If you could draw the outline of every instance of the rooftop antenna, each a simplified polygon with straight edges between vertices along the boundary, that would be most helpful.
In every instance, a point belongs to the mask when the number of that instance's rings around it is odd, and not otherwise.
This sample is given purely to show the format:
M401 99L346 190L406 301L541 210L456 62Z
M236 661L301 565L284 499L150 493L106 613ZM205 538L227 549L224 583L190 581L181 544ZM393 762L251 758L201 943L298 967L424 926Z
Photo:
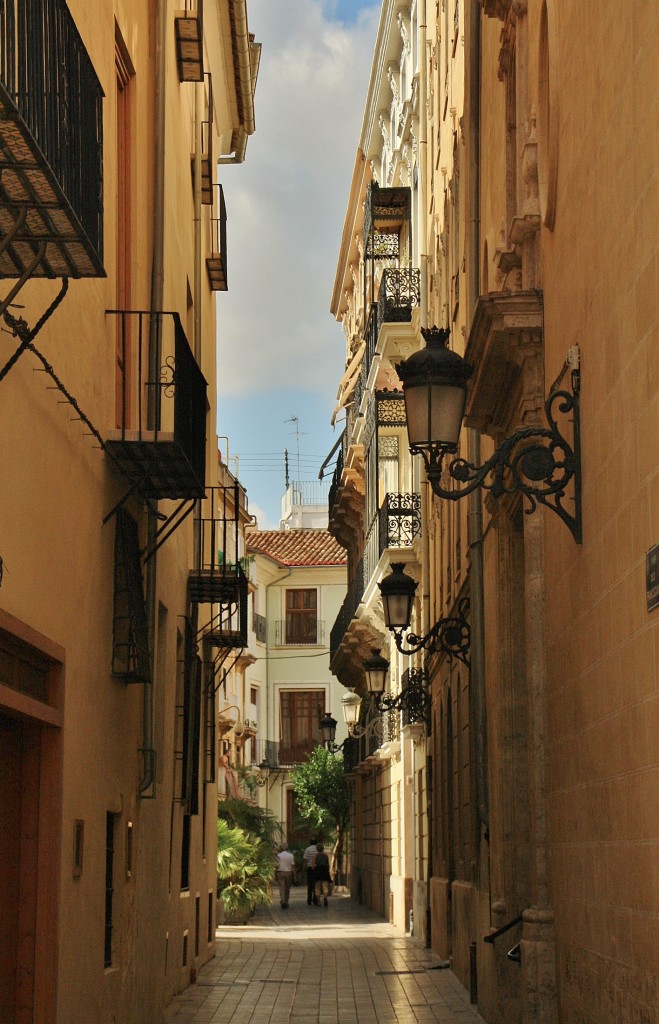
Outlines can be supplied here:
M291 423L295 424L295 428L294 432L296 437L296 452L297 478L298 490L301 490L300 473L300 439L301 433L299 429L299 417L293 414L290 418L283 422L287 423Z

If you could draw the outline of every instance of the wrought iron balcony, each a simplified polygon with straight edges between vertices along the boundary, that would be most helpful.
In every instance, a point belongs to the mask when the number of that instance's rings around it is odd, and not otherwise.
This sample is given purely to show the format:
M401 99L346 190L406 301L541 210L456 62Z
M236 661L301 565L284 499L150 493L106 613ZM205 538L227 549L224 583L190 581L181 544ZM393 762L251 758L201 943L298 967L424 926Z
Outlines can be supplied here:
M267 643L267 622L266 617L257 613L254 613L253 618L253 628L257 642Z
M332 516L336 503L341 481L344 463L344 456L342 448L338 454L336 463L329 491L328 500L328 517L331 522Z
M200 515L194 523L198 567L189 572L188 583L189 600L195 604L211 605L210 619L204 631L204 640L212 646L220 648L243 647L247 645L247 600L248 582L239 553L239 522L241 509L244 509L244 491L236 480L232 485L209 487L201 504Z
M281 742L278 745L278 766L291 766L305 762L313 751L320 743L320 738L312 740L298 741L292 744Z
M31 276L60 277L104 277L103 258L102 89L76 26L64 0L3 0L0 13L0 277L26 279Z
M177 313L121 310L108 310L117 321L117 408L118 428L107 435L106 450L137 492L151 499L192 499L205 497L206 382L193 356Z
M263 769L275 769L279 767L279 742L270 740L256 740L252 742L252 763Z
M213 101L212 76L209 72L204 72L205 87L205 111L201 126L201 203L207 205L212 205L213 201Z
M411 322L413 308L418 307L420 302L420 270L412 268L403 269L391 268L386 268L383 273L378 293L377 312L377 334L379 335L382 325L386 323L407 323Z
M211 240L212 250L208 255L206 259L207 272L211 288L215 291L226 291L228 287L227 278L227 250L226 227L226 209L223 190L222 186L218 184L218 216L211 219Z
M318 646L324 644L325 632L325 622L314 618L305 619L301 617L299 622L294 618L290 620L279 620L275 622L275 644L282 646Z
M335 657L351 622L355 616L364 594L364 563L361 559L357 566L355 574L349 584L347 592L330 634L330 662Z
M186 81L199 82L203 80L204 69L203 52L203 0L185 0L185 7L175 18L177 66L180 82Z
M411 547L416 537L421 535L421 506L420 495L416 493L387 493L375 517L367 534L364 550L364 578L367 586L375 572L381 556L387 549Z

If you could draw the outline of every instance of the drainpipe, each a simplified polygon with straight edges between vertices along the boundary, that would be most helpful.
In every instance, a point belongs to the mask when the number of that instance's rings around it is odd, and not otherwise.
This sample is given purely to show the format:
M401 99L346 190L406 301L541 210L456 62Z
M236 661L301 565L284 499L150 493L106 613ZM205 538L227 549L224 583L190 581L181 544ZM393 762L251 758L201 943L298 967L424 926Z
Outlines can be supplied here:
M489 824L488 772L487 765L487 733L485 691L483 554L483 524L481 491L477 488L468 498L468 538L470 553L470 590L471 658L470 686L475 725L476 767L476 780L479 823L487 829ZM468 280L468 322L472 324L480 287L480 162L479 155L480 133L480 5L473 0L468 10L469 24L466 28L468 43L467 56L469 72L469 107L468 111L469 153L468 239L469 243ZM480 432L471 428L467 430L468 460L475 465L481 465Z
M268 637L266 632L265 682L266 710L266 732L270 732L270 735L274 735L274 724L271 732L270 729L270 713L271 709L270 692L269 663L269 644ZM265 591L266 631L267 631L269 604L269 593L270 587L284 580L292 575L292 569L288 568L282 575L266 584ZM268 807L268 797L269 787L266 787L266 810Z
M165 106L167 29L167 0L157 0L157 29L155 82L154 165L154 183L151 295L150 311L161 311L163 307L164 273L164 187L165 165L165 131L166 127ZM143 764L143 773L137 794L143 796L153 784L155 773L155 753L153 747L153 691L154 659L156 632L157 550L146 564L146 611L150 658L150 679L144 685L143 728L142 746ZM148 511L147 528L148 548L153 551L158 526L157 503L152 503ZM152 323L149 338L149 368L156 359L159 326Z

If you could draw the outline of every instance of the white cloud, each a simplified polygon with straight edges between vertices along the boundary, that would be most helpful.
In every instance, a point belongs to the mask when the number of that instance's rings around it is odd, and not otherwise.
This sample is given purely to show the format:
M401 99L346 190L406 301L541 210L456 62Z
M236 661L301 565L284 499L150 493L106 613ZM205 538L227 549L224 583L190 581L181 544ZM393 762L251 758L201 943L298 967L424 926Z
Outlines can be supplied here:
M268 515L259 505L250 501L249 506L249 510L250 514L256 517L256 527L260 530L274 530L279 528L279 521L275 522Z
M249 0L249 27L263 47L255 101L256 133L248 142L246 164L219 168L227 203L229 293L218 297L220 394L233 396L296 387L323 394L334 389L342 371L345 351L342 333L328 311L369 76L380 4L354 4L357 14L354 25L328 20L320 0Z

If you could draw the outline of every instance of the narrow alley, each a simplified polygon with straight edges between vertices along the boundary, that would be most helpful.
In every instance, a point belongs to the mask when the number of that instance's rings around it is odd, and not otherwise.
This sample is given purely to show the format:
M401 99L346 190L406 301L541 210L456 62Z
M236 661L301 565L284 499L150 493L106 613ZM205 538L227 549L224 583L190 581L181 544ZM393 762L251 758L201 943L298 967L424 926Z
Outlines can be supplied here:
M328 908L307 906L304 888L293 889L289 910L281 910L276 902L257 913L249 925L218 928L217 956L200 970L196 983L175 998L166 1011L165 1024L366 1024L482 1024L482 1019L470 1004L468 994L434 954L343 894L332 895Z

